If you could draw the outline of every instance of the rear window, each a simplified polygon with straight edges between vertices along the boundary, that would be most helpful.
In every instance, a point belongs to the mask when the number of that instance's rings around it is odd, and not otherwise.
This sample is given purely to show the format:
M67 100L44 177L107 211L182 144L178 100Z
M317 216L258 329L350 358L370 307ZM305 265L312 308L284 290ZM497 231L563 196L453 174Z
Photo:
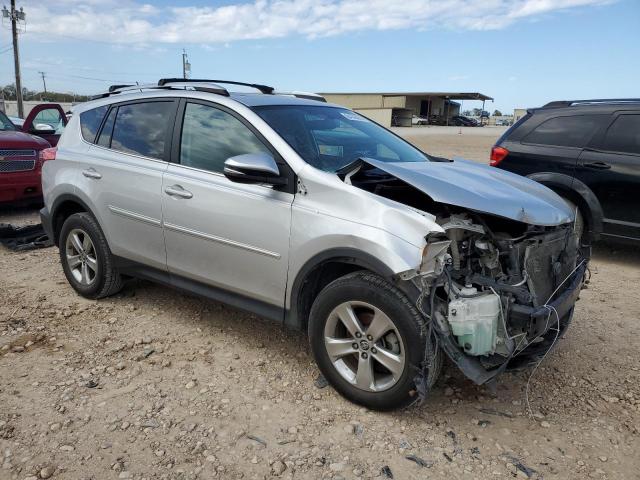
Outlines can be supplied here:
M602 149L607 151L636 154L640 154L640 114L627 114L620 115L608 129L605 136Z
M81 132L84 139L90 143L94 143L96 135L99 129L105 115L108 109L107 105L99 107L80 113L80 120Z
M549 119L540 124L531 132L523 138L522 143L581 148L585 146L598 126L602 124L607 115L578 115L574 116L562 116Z
M172 117L173 102L161 102L138 103L120 106L115 121L111 142L112 149L158 159L163 159L168 122Z

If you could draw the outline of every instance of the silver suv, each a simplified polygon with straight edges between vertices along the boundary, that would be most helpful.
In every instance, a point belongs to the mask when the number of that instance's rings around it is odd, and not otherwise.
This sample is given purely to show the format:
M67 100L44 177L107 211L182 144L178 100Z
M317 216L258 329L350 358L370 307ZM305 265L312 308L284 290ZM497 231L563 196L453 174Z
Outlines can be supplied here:
M526 178L475 163L429 156L384 128L357 113L306 94L279 94L271 87L250 84L258 93L228 93L223 81L162 79L157 85L113 88L95 100L78 106L58 144L54 160L44 163L42 223L59 247L64 274L78 294L94 299L115 294L128 276L141 277L192 292L253 312L291 328L306 330L320 372L344 397L373 409L396 409L424 398L437 379L444 354L477 384L492 382L500 372L538 360L568 326L587 266L573 230L571 209L554 192Z

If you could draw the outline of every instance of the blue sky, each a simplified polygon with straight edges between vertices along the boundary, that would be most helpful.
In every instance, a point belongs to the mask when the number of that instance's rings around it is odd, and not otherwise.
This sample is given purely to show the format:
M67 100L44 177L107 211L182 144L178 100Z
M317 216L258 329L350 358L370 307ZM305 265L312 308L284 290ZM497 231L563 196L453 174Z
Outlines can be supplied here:
M398 2L387 0L273 0L205 2L195 0L144 3L133 0L59 0L55 2L17 0L27 14L26 32L20 36L24 86L34 90L43 87L38 71L45 71L49 90L97 93L113 83L137 81L152 82L163 76L181 76L181 48L187 49L194 78L222 78L271 84L283 90L332 91L478 91L496 98L487 108L510 112L513 108L537 106L551 100L640 96L640 63L637 50L640 40L640 0L405 0ZM0 84L13 83L13 62L10 47L10 31L5 27L0 36ZM479 106L470 102L465 107Z

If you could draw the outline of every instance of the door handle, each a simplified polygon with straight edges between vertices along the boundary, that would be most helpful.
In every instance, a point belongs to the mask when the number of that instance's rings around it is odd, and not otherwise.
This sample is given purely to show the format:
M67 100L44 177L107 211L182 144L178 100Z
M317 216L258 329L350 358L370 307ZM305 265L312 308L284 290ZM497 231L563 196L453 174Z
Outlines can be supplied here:
M597 161L599 162L584 163L586 164L581 165L586 168L602 170L610 169L611 165L604 162Z
M82 172L83 176L93 179L101 179L102 175L94 169L92 168L88 168L90 169L84 170Z
M186 199L189 199L193 197L193 195L190 191L186 190L180 185L174 185L165 188L164 191L167 195L174 196Z

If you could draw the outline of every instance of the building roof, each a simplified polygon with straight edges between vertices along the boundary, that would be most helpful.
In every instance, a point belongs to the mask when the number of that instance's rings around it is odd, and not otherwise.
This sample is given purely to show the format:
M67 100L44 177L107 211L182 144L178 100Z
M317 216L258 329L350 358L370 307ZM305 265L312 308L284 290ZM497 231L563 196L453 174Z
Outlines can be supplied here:
M435 97L448 98L452 100L494 100L493 98L478 92L324 92L319 94L324 96L329 95L370 95L393 96L408 96Z

